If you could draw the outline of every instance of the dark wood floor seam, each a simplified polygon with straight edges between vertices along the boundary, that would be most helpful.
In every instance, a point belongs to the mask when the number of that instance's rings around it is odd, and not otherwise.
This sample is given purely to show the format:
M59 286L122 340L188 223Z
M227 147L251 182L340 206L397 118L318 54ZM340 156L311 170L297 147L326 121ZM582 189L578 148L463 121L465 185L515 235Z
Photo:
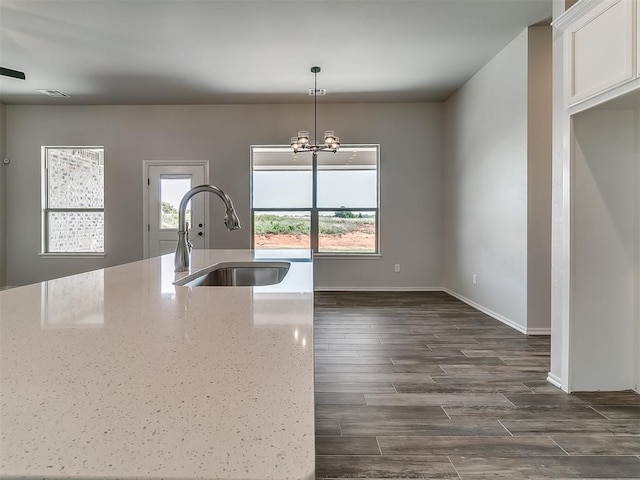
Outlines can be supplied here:
M316 479L346 479L454 478L463 480L500 479L636 478L640 480L640 395L631 391L566 394L546 381L550 357L550 337L524 335L443 292L324 292L315 294Z
M514 435L509 430L502 422L503 421L498 420L498 424L499 422L500 424L507 432L512 438Z
M570 455L566 450L553 439L553 437L549 436L548 437L549 439L555 443L558 447L559 448L563 451L564 451L566 455Z

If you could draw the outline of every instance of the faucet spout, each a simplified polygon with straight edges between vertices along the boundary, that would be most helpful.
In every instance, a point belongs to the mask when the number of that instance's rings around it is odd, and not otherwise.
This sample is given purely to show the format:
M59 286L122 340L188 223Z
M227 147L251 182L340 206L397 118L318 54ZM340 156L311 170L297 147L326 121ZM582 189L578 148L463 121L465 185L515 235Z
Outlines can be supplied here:
M201 192L206 192L215 194L222 200L225 205L226 211L224 220L226 227L229 231L241 228L239 220L234 208L231 198L222 190L216 186L203 184L194 187L185 194L181 201L179 206L178 225L178 243L176 249L174 261L175 272L180 272L189 271L190 263L191 246L187 238L186 213L186 209L190 199L195 195Z

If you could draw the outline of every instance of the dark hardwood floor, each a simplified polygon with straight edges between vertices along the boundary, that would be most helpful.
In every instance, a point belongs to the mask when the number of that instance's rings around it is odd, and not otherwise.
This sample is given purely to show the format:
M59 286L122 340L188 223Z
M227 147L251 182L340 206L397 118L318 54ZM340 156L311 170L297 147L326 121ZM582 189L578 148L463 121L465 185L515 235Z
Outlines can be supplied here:
M487 479L640 478L640 395L633 392L566 394L545 381L549 367L549 336L526 336L442 292L378 293L342 293L316 293L315 328L316 396L316 478L444 478Z

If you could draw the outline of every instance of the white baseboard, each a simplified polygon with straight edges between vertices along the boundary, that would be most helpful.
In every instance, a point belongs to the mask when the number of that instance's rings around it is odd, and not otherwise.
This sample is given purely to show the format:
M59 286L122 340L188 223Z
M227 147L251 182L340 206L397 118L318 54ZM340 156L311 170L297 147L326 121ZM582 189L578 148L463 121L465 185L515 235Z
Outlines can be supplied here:
M551 328L533 328L527 329L513 321L463 296L445 287L321 287L314 287L314 292L332 292L330 291L340 292L400 292L404 291L409 292L413 291L418 292L439 291L444 292L456 298L518 331L526 335L551 335Z
M526 335L528 331L524 327L513 321L467 298L445 287L444 291L467 304L488 315L505 324Z
M405 291L409 292L418 291L445 291L444 287L318 287L314 287L314 291L319 292L328 292L332 291L339 292L369 292L367 291L376 292L400 292Z
M526 331L527 335L531 335L550 336L551 334L551 329L549 328L527 328Z
M547 381L553 385L561 389L562 389L562 380L554 374L550 372L548 372Z
M551 336L551 328L526 328L510 319L479 304L447 288L442 289L447 293L488 315L524 334L533 336L537 335Z

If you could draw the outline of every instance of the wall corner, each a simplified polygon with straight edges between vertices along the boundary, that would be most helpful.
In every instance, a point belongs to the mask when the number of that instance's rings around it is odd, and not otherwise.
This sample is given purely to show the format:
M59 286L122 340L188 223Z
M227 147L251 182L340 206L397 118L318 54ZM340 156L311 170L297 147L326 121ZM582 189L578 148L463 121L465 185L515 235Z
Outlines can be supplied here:
M0 287L6 286L6 263L7 258L6 249L6 178L9 165L5 165L3 161L6 155L6 112L5 105L0 102Z
M552 147L552 30L550 26L533 26L528 28L527 59L527 300L527 329L537 330L550 329L551 323L551 223Z

